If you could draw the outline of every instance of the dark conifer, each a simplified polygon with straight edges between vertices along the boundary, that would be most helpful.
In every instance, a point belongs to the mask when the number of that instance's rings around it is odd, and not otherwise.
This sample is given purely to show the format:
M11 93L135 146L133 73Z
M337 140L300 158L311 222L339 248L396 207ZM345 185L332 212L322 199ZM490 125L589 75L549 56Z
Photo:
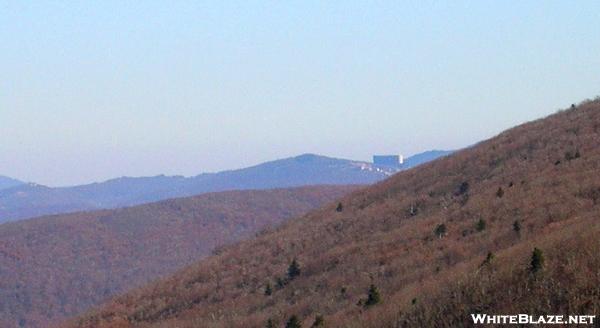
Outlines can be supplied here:
M513 230L518 233L520 232L521 228L521 224L519 220L515 220L513 224Z
M270 317L267 321L267 322L265 327L268 328L275 328L275 325L272 319Z
M292 315L287 322L285 327L288 328L301 328L301 323L299 319L296 315Z
M445 236L447 230L445 224L439 224L435 229L434 231L435 235L439 238L441 238L444 236Z
M544 259L543 252L539 249L538 248L534 248L531 259L530 268L531 272L535 273L539 271L543 268L544 263Z
M273 289L272 291L272 287L270 283L267 283L265 289L264 294L268 296L272 295Z
M502 198L504 194L504 190L500 187L499 187L496 193L496 195L498 198Z
M369 288L367 300L365 302L365 306L372 306L377 304L381 302L381 297L378 288L373 284L371 284L370 288Z
M301 272L299 264L296 259L295 257L288 268L288 277L290 280L295 278L295 277L299 276Z
M488 253L482 264L482 266L488 265L492 262L495 257L493 253L492 252L488 252Z
M311 328L320 328L325 327L325 321L323 316L321 315L317 315L315 318L315 320L312 325Z
M480 232L486 229L486 221L482 219L479 219L476 225L476 229L479 233Z

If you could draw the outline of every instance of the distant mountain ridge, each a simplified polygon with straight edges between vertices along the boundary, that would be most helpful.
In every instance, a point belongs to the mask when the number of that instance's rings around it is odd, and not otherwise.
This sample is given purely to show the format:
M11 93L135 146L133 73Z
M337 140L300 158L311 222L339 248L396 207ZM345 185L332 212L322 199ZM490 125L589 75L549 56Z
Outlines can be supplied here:
M0 191L0 223L20 219L46 215L88 210L117 208L153 202L171 198L183 197L218 191L283 188L311 185L334 185L369 184L382 180L398 171L366 162L334 158L311 154L304 154L299 156L272 161L241 169L224 171L216 173L206 173L191 177L161 175L152 177L125 177L113 179L103 182L70 187L52 188L35 184L20 184ZM430 155L427 160L433 159L436 155ZM414 162L423 163L424 158ZM409 163L414 156L407 159Z
M16 179L5 176L1 176L0 174L0 190L11 188L16 186L24 184L25 183Z

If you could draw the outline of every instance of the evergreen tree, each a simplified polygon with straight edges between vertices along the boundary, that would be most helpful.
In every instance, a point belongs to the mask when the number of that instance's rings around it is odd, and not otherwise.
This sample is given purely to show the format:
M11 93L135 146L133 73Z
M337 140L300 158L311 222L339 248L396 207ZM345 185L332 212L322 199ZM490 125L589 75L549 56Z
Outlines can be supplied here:
M437 226L434 231L435 235L439 238L442 238L446 233L446 228L445 224L441 224Z
M341 202L339 203L338 204L336 210L338 212L342 212L343 210L343 206Z
M461 195L467 193L469 189L469 183L465 181L466 182L461 183L460 187L459 185L459 191L458 189L457 195Z
M266 285L265 289L264 294L268 296L272 295L272 291L273 292L271 284L268 282Z
M542 269L544 264L544 258L543 254L541 250L537 248L534 248L531 259L530 268L531 272L535 273Z
M502 188L500 187L499 187L496 193L496 195L498 198L502 198L504 194L504 192Z
M281 277L277 277L276 282L277 280L277 287L281 289L281 288L285 287L286 283L287 283L284 278L283 280Z
M292 315L287 322L285 328L301 328L301 323L299 319L296 315Z
M325 321L323 316L321 315L317 315L315 318L315 320L311 327L311 328L324 327L325 327Z
M293 279L299 275L300 275L301 272L299 264L296 258L294 258L292 262L288 268L288 276L290 280Z
M489 251L485 259L482 264L482 266L488 265L492 262L495 257L493 253Z
M414 216L417 215L418 211L418 207L417 207L413 204L412 203L409 209L409 214L410 216Z
M476 230L479 232L480 232L486 229L486 221L482 219L481 219L477 222L476 226Z
M267 321L267 322L265 327L268 328L275 328L275 325L272 319L270 317Z
M521 228L521 224L519 220L515 220L513 224L513 230L518 233L520 232Z
M366 302L365 301L365 306L370 306L375 305L381 302L381 297L378 288L373 284L371 284L368 292L368 296Z

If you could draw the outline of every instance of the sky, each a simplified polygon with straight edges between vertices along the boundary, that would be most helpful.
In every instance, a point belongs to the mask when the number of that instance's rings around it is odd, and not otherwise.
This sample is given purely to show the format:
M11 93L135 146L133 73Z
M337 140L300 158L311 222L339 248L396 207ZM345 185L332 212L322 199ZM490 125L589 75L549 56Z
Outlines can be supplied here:
M374 153L399 153L409 155L430 149L457 149L493 136L507 128L549 114L583 100L600 96L600 2L592 1L123 1L0 1L0 174L52 186L62 186L100 181L118 176L187 175L237 168L305 153L369 161Z

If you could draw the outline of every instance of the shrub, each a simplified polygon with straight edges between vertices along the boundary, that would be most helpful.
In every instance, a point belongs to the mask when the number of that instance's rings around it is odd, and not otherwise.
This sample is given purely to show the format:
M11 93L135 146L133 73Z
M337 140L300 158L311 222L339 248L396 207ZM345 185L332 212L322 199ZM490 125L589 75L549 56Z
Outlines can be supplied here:
M543 252L539 249L538 248L534 248L531 259L530 268L531 272L535 273L539 271L543 268L544 263L544 259Z
M567 151L565 154L565 159L568 161L572 161L570 160L576 159L580 157L580 154L578 150L574 152L571 151Z
M295 278L295 277L299 276L301 272L299 264L296 258L294 258L288 268L288 277L290 280Z
M598 204L598 200L600 200L600 188L598 187L592 187L577 193L577 196L580 197L586 198L592 200L593 204L596 205Z
M299 319L296 315L292 315L287 322L285 327L288 328L301 328L301 323Z
M486 221L482 219L481 219L477 221L476 225L476 229L479 233L480 232L486 229Z
M439 238L441 238L446 235L447 230L445 224L439 224L435 229L434 231L435 235Z
M375 305L381 302L381 297L378 288L373 284L371 284L368 292L368 296L367 299L364 304L368 307L369 306Z
M314 328L321 327L325 327L325 321L323 316L321 315L316 315L315 320L312 325L311 327Z
M336 210L338 212L342 212L343 210L343 206L341 202L339 203L338 204Z

